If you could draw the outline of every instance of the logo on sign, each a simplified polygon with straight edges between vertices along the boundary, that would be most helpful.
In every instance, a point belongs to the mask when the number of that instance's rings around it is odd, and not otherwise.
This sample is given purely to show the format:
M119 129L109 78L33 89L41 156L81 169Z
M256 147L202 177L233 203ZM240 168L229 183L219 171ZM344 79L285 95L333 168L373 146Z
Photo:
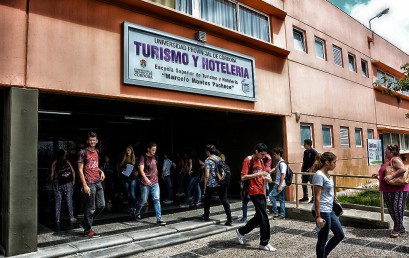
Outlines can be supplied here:
M250 87L249 83L248 83L243 79L241 82L242 86L242 90L245 94L246 93L250 92Z
M147 66L147 61L143 59L141 60L140 61L140 65L143 69L144 68Z

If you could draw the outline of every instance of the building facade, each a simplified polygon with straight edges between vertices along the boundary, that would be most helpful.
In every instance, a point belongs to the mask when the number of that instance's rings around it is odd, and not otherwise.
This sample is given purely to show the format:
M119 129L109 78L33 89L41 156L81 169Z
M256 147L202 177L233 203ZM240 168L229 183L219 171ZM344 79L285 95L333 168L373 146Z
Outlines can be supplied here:
M82 147L88 130L99 133L101 153L116 157L128 143L143 151L143 144L153 140L157 142L159 152L173 152L187 148L203 149L204 144L212 142L222 147L234 172L230 193L237 192L239 173L243 158L252 153L254 144L263 141L270 147L282 146L294 171L300 171L304 138L311 138L318 152L331 151L338 156L337 174L368 175L377 172L378 166L368 166L367 139L382 137L386 143L399 143L403 152L409 149L409 122L404 118L409 108L409 97L398 93L393 96L382 93L383 87L372 86L381 74L396 78L402 77L400 66L409 61L409 56L325 0L298 1L270 0L193 0L189 1L171 0L154 1L142 0L53 0L1 0L0 8L0 85L3 126L1 186L2 194L2 229L1 242L7 256L36 250L37 221L41 221L38 207L47 200L49 168L57 148L67 148L74 155ZM349 180L340 184L352 186L363 182Z

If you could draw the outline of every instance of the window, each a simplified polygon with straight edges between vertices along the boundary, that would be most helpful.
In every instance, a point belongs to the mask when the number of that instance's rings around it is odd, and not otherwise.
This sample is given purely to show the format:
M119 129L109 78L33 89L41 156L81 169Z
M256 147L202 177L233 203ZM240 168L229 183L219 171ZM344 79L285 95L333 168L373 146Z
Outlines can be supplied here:
M323 147L331 147L333 146L332 141L332 126L324 125L322 127L323 143Z
M351 72L356 72L356 60L355 55L354 55L350 53L348 53L348 57L349 69Z
M392 144L397 144L400 148L401 151L408 152L409 150L409 134L405 134L389 133L383 133L383 142L384 146Z
M301 146L304 146L304 140L307 139L311 139L312 141L312 125L308 124L302 124L300 125L301 137Z
M368 64L366 60L361 59L361 60L362 76L367 77L369 77L368 66Z
M316 37L315 40L315 49L316 57L321 59L326 60L325 51L325 41L321 39Z
M294 28L293 30L294 44L294 48L301 51L306 52L305 41L305 35L304 31L299 30Z
M334 45L333 44L333 49L334 63L339 66L343 67L342 54L342 49Z
M242 33L259 39L265 41L270 42L270 23L269 16L252 9L236 1L230 0L149 0L191 15L194 17L205 20L230 29L238 31Z
M355 143L356 147L361 147L363 146L362 141L362 129L360 128L355 128Z
M367 132L367 138L370 139L374 139L374 130L370 129L368 129Z
M265 41L270 41L269 22L269 18L265 15L250 9L240 4L239 12L240 20L239 27L240 27L239 31L243 33Z
M340 137L341 147L345 148L349 148L350 147L349 138L349 128L347 127L340 127Z

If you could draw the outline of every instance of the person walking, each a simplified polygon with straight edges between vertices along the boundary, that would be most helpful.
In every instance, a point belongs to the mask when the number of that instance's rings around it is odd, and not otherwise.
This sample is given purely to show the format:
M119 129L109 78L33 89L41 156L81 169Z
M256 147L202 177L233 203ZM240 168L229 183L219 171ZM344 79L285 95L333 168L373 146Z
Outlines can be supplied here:
M129 144L126 148L121 161L120 166L121 175L124 189L126 190L128 201L128 205L129 213L131 218L135 218L135 215L137 203L136 193L139 185L137 179L138 171L137 167L137 163L134 150L132 146Z
M141 181L140 189L141 195L139 203L136 210L136 214L135 218L138 220L141 220L141 211L145 203L147 202L149 195L151 195L154 203L154 207L157 223L158 225L162 226L166 225L166 222L162 220L161 212L160 195L160 190L158 180L158 159L156 155L157 145L153 142L148 144L147 152L139 157L139 170Z
M89 132L87 142L88 146L79 152L78 157L78 164L79 176L81 180L85 197L85 201L84 220L81 224L84 230L84 235L88 237L95 237L99 236L92 229L92 225L95 218L101 213L105 206L104 193L101 181L105 179L104 172L98 167L99 155L96 146L98 142L97 134L94 132Z
M185 203L183 203L179 206L183 208L187 208L190 206L200 206L201 202L201 189L199 183L200 170L204 164L202 161L200 161L196 154L196 150L191 150L188 157L187 162L187 170L189 176L187 186L185 189ZM195 193L194 197L191 202L191 193L193 192Z
M336 164L336 156L330 152L324 152L326 153L316 155L316 159L313 168L316 172L313 176L313 183L315 196L312 209L312 213L315 219L316 224L320 229L318 233L318 238L316 246L316 256L319 258L326 258L332 250L343 240L345 236L340 221L333 210L334 194L334 184L330 176L329 171L335 170ZM333 236L328 242L329 231L332 230Z
M67 158L67 150L59 149L57 153L57 159L52 163L51 170L51 176L53 184L54 195L55 203L55 220L57 224L60 223L61 205L63 195L65 196L69 215L71 224L76 222L73 210L73 187L75 183L75 172L70 161Z
M172 177L171 170L176 168L176 164L170 159L169 154L165 153L164 158L162 170L162 178L164 181L166 186L167 194L167 198L162 202L165 204L172 204L173 202L173 182Z
M103 164L102 164L101 168L105 175L105 179L103 183L106 203L105 206L107 210L107 211L111 211L113 204L113 199L115 192L115 178L114 180L115 174L114 167L112 166L110 157L107 155L105 155Z
M272 181L269 172L266 172L262 159L267 154L268 148L264 143L260 143L255 146L255 153L245 158L243 164L241 175L242 182L243 181L249 180L249 194L250 198L253 203L256 212L253 218L252 218L243 226L237 229L236 232L238 241L241 245L245 245L245 235L251 232L254 228L259 227L260 229L260 242L259 249L269 251L277 251L270 243L269 245L270 235L270 226L266 208L266 197L265 181L271 183ZM250 172L250 162L253 166Z
M305 172L310 173L315 172L311 169L314 163L317 152L316 150L312 148L312 141L309 139L305 139L304 142L304 146L305 150L303 156L303 161L301 169L301 172ZM313 187L314 186L311 186L312 196L311 200L309 199L308 192L308 186L306 185L302 185L303 195L303 197L298 201L301 202L308 202L313 203L314 194ZM302 182L303 184L312 183L312 175L305 174L301 176Z
M233 222L231 212L230 205L227 199L227 185L223 185L219 183L216 174L216 163L220 158L216 154L216 147L212 144L208 144L206 147L206 152L207 158L204 164L205 168L204 177L204 213L201 219L206 221L209 220L210 214L210 206L212 198L214 193L217 193L222 204L227 217L227 221L225 223L226 226L232 226Z
M274 160L278 162L275 168L272 169L272 172L276 171L276 176L274 186L272 190L269 195L269 198L272 205L272 212L274 213L274 217L278 219L283 219L286 217L285 200L285 192L286 184L284 179L287 171L287 165L282 157L283 155L283 148L273 148L273 156ZM280 213L278 213L277 204L277 198L280 202Z
M379 191L382 191L384 199L387 205L388 211L394 223L393 230L388 234L392 238L397 238L402 234L406 233L404 225L404 213L408 196L409 188L409 183L402 186L389 185L388 183L392 178L401 176L406 170L402 161L399 157L400 149L398 145L387 145L385 152L385 161L379 170L377 174L373 174L372 177L379 179ZM387 166L392 166L395 171L395 173L393 177L389 175L385 177L385 171Z

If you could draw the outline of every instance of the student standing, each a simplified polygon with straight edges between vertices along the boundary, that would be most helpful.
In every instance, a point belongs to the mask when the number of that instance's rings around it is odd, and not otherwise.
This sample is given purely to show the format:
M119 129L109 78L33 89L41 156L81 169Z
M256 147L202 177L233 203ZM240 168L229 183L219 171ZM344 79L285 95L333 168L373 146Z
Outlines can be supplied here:
M78 166L79 174L83 187L83 191L85 195L85 203L84 220L81 225L84 229L84 235L88 237L94 237L99 236L91 229L94 220L102 211L105 206L104 193L101 181L105 179L104 173L98 166L99 157L98 152L95 147L98 142L97 135L95 132L89 132L87 141L88 147L80 151L78 158Z
M171 170L176 168L176 164L170 159L169 154L165 153L164 158L162 170L162 178L164 181L166 185L167 193L167 197L168 198L163 201L164 204L172 204L173 202L173 182L171 172Z
M285 202L285 192L286 184L284 179L287 171L287 165L282 157L283 153L283 149L279 148L275 148L273 151L273 156L274 160L278 162L276 167L271 170L276 172L276 176L274 186L272 190L269 195L270 200L272 205L272 211L277 219L283 219L286 217ZM278 213L277 204L277 198L280 202L280 213Z
M135 218L136 206L137 204L136 193L138 186L137 178L138 172L137 167L137 163L133 147L129 145L126 148L121 161L120 166L121 175L124 188L126 191L128 199L128 205L130 216L131 218Z
M270 174L266 172L262 160L267 153L268 148L263 142L256 145L254 154L245 158L241 174L241 181L249 180L249 196L254 205L256 213L246 224L246 225L236 230L238 241L243 246L245 242L245 235L251 232L255 228L259 226L260 230L260 242L259 249L269 251L277 251L274 247L269 244L270 236L270 226L266 208L266 198L265 181L271 183L272 181ZM250 172L250 163L253 159L253 168Z
M318 234L318 238L316 246L316 256L319 258L323 257L323 258L327 257L332 250L343 240L345 236L342 227L338 218L333 210L334 192L334 184L330 176L329 171L334 170L336 166L336 156L330 152L326 152L322 154L317 154L313 169L316 171L313 177L314 193L314 203L312 209L312 213L315 218L316 224L321 228ZM334 233L333 237L328 241L329 232L330 230Z
M140 190L141 194L140 201L137 207L136 212L136 219L138 220L142 219L140 213L145 203L147 202L149 195L151 195L154 203L154 206L157 223L158 225L163 226L167 223L163 221L161 215L160 194L160 190L158 180L158 171L157 167L158 163L158 159L156 155L157 146L156 143L151 142L148 146L146 153L140 157L139 162L139 172L141 176L141 181Z
M305 139L304 142L304 146L305 150L303 156L303 161L301 169L301 172L306 172L310 173L315 172L311 169L314 163L317 152L316 150L312 148L312 141L309 139ZM300 199L299 202L308 202L312 203L314 197L313 186L311 186L312 196L311 200L309 202L308 191L308 187L307 185L302 185L303 194L303 198ZM306 174L308 175L301 175L302 183L305 184L309 182L312 183L312 177L314 176Z

